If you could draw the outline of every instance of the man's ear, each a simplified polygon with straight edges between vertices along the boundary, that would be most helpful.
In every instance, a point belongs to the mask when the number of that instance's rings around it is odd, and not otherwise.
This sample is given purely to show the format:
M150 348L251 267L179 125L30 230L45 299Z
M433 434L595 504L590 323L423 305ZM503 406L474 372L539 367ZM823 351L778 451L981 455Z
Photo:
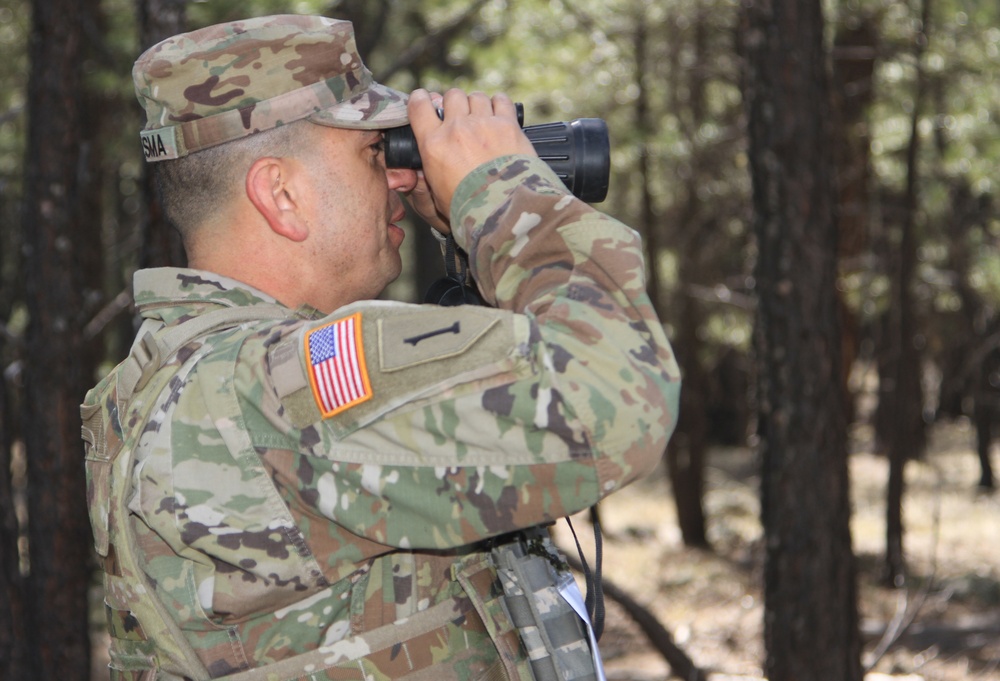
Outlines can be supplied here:
M303 241L308 235L308 227L301 215L301 197L293 182L293 171L287 158L264 157L256 160L251 166L246 175L246 193L248 198L268 224L274 233L294 241Z

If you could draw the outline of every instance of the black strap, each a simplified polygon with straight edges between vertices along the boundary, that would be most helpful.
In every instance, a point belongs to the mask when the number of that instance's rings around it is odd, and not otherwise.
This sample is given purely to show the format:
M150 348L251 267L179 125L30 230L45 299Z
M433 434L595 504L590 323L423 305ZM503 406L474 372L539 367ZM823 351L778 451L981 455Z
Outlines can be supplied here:
M447 306L466 305L485 305L478 291L469 284L467 256L459 250L452 235L448 234L445 239L445 253L444 257L447 276L434 282L423 297L425 303Z
M590 518L594 533L595 551L595 569L592 573L570 518L566 519L572 533L583 568L587 591L585 598L585 603L591 622L595 638L599 641L603 633L605 613L602 573L603 553L603 540L601 527L598 514L595 506L590 509Z

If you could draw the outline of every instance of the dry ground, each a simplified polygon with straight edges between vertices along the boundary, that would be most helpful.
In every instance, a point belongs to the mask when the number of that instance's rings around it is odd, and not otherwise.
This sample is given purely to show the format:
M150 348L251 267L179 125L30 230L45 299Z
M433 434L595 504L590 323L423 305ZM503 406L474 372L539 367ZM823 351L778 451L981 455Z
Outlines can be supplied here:
M884 492L888 473L886 460L871 453L870 431L859 427L852 437L853 541L859 564L860 614L865 641L866 662L870 662L883 631L900 611L911 621L898 643L879 659L866 679L918 681L1000 680L1000 492L992 496L977 492L979 469L967 423L936 425L925 461L908 463L904 506L905 548L911 575L908 589L892 590L878 584L884 544ZM605 575L653 611L695 663L708 672L710 681L761 679L763 651L757 478L752 453L742 449L712 451L708 467L706 504L712 553L683 548L667 483L660 475L602 503L602 518L605 528ZM648 645L636 626L612 602L602 647L610 679L666 679L670 668ZM561 532L558 542L568 550L573 539ZM583 518L575 524L584 544L589 532L579 532L587 521Z
M886 626L901 609L913 620L898 643L879 659L866 681L1000 681L1000 492L993 496L977 493L978 467L967 423L936 425L925 461L908 464L904 511L905 547L912 575L910 588L899 591L882 588L877 582L884 542L884 492L887 475L886 459L871 454L870 432L858 427L852 437L853 535L859 562L860 610L868 660ZM762 676L760 561L757 481L753 455L746 449L714 450L708 462L706 504L712 553L683 548L667 483L662 475L654 476L602 504L602 516L606 531L604 575L653 611L696 664L708 672L710 681L748 681ZM610 681L667 679L670 667L648 646L643 635L612 601L608 603L608 625L601 645ZM107 680L104 637L95 625L94 681ZM586 551L591 544L585 518L574 523ZM561 523L557 538L568 551L573 542Z

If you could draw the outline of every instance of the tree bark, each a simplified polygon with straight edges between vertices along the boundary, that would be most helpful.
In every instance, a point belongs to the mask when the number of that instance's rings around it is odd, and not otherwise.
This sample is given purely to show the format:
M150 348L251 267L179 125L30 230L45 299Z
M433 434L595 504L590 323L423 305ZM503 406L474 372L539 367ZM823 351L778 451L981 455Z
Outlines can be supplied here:
M697 332L701 325L701 318L696 302L682 292L680 305L676 311L679 323L676 354L684 380L677 427L667 450L667 466L683 543L690 548L710 548L706 530L706 520L703 503L704 495L704 471L708 437L707 404L708 380L697 356L699 341Z
M139 221L139 268L170 266L185 266L186 259L180 235L167 221L162 211L162 207L155 191L149 164L143 163L141 186L142 197ZM167 38L185 31L187 0L136 0L141 51ZM137 131L134 139L138 150L139 141ZM131 282L122 282L126 288ZM139 123L145 124L144 116Z
M3 371L0 371L0 668L12 679L28 678L24 623L24 581L19 568L19 549L18 545L19 527L14 507L13 483L11 476L11 460L13 441L9 406L7 402L7 387Z
M693 274L700 261L699 245L705 241L694 233L698 228L698 202L695 185L698 180L696 169L692 169L683 183L686 193L677 221L681 232L678 236L678 287L671 308L677 322L678 333L675 339L675 351L684 381L677 427L666 452L667 471L684 546L696 548L708 548L703 498L704 486L704 464L708 438L707 407L707 378L698 356L699 344L698 333L702 324L701 309L698 302L688 294L688 286L693 283ZM653 170L649 141L656 136L648 84L651 70L648 52L650 41L648 19L645 7L641 4L634 20L635 80L640 85L635 105L635 124L641 140L637 171L640 179L640 228L649 265L647 287L652 304L662 318L666 318L667 295L663 292L658 262L665 245L662 222L657 217L654 203ZM675 81L669 89L671 100L665 103L666 109L680 113L685 107L694 121L700 121L701 88L695 70L690 70L690 99L682 102L676 94L683 88ZM678 81L684 72L679 55L684 46L680 29L666 37L670 46L671 73ZM677 21L664 23L677 30ZM702 22L700 14L695 21Z
M828 126L829 95L821 0L747 0L740 30L745 60L743 90L749 128L749 157L753 188L753 221L758 253L755 272L758 300L754 337L763 526L765 543L764 594L765 675L772 681L861 681L862 675L857 614L855 565L851 546L846 434L841 376L841 349L836 297L837 241L830 132Z
M851 10L848 21L841 21L837 28L833 48L831 93L834 117L834 160L836 169L838 254L844 272L857 272L864 266L859 260L868 247L870 218L870 141L868 111L874 97L874 71L878 49L878 31L875 18ZM849 376L860 349L861 325L856 314L847 304L846 293L838 288L838 307L840 312L843 358L841 370L847 422L852 422L855 412L854 397L849 388Z
M980 465L980 478L978 486L982 491L995 491L995 478L990 458L994 426L998 412L995 404L990 400L987 392L991 387L987 385L978 387L978 394L975 401L973 418L977 443L976 447ZM993 364L1000 364L1000 359L994 351Z
M638 228L644 237L644 247L648 263L647 272L647 291L654 309L661 315L663 311L662 294L658 263L662 244L655 215L651 182L650 151L647 141L651 136L651 121L649 95L644 83L647 69L647 58L646 54L648 39L645 11L641 9L635 20L634 44L635 74L635 82L639 85L634 110L635 124L639 140L637 167L640 185L640 211Z
M921 142L919 127L927 80L922 56L926 49L931 5L930 0L922 0L920 32L916 41L916 80L910 125L910 139L906 154L906 182L899 219L898 267L894 271L891 305L888 320L889 363L880 383L880 411L885 410L882 420L889 463L889 473L886 509L886 551L883 578L888 585L903 586L906 574L902 505L905 483L905 465L908 460L920 458L924 447L923 394L921 382L921 354L917 346L917 323L912 289L917 262L916 220L918 207L919 157Z
M23 222L27 305L30 319L26 334L24 378L24 438L28 467L28 525L30 572L27 581L24 627L30 669L24 679L86 679L89 674L88 600L91 558L80 435L79 405L91 377L93 349L82 342L87 274L83 264L98 261L89 251L100 248L99 223L86 213L84 194L91 188L86 152L92 145L92 132L83 125L86 104L83 71L86 57L85 30L94 8L77 0L34 0L29 49L31 72L28 88L28 125Z

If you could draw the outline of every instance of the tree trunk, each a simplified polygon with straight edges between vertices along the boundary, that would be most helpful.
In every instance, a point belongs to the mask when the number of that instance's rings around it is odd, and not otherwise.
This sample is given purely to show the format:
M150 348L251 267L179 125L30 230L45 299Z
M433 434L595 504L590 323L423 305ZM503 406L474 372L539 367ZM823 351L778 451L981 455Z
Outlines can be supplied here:
M841 396L841 350L836 298L837 244L828 121L829 98L820 0L747 0L740 33L746 60L743 88L749 128L749 157L753 186L754 228L759 252L755 271L758 299L754 344L756 356L759 446L762 463L761 494L766 553L764 567L766 675L771 681L860 681L862 676L857 615L855 569L849 529L850 516L844 402Z
M166 220L154 188L149 165L144 163L141 184L142 199L139 221L139 267L185 266L186 259L179 233ZM137 9L141 51L161 41L185 30L187 0L137 0ZM134 137L137 150L139 145L138 130ZM128 287L131 282L122 282L123 287ZM139 123L145 124L144 117Z
M24 581L20 572L18 543L19 527L14 507L13 482L11 478L11 460L13 441L11 429L12 425L7 397L7 387L3 371L0 371L0 667L10 679L28 678L24 623L25 614L23 593Z
M647 291L654 309L660 314L663 314L662 294L658 263L661 246L654 208L651 184L650 152L647 141L651 136L650 108L648 91L644 84L647 62L646 51L648 39L647 34L646 18L641 9L635 20L634 46L635 52L635 82L639 85L634 110L635 124L639 140L637 167L640 185L640 212L638 229L644 238L644 247L648 263L647 272Z
M910 138L906 159L907 168L905 192L902 200L898 251L898 267L894 272L888 332L889 352L888 370L885 375L889 380L889 385L880 387L880 402L887 401L882 422L889 429L884 433L889 461L889 474L886 509L886 548L884 579L887 584L900 586L904 584L906 571L903 535L902 503L905 484L905 465L908 460L920 458L924 445L923 396L921 381L921 357L917 345L917 323L912 289L917 262L916 218L918 207L918 163L921 141L918 129L926 87L926 75L923 65L923 54L926 48L930 14L930 0L922 0L921 33L915 42L916 80L910 125Z
M23 624L25 620L24 579L20 569L19 537L22 530L17 517L15 500L19 494L23 494L23 479L15 481L12 469L15 442L20 438L20 421L14 416L18 379L8 380L8 367L19 358L20 343L6 326L15 305L23 301L22 281L16 272L13 277L4 276L0 286L0 670L13 679L28 678L25 632ZM0 223L14 225L19 218L20 192L15 183L4 183L0 190ZM20 231L6 228L0 235L0 249L3 271L14 270L18 260L10 256L21 252ZM0 120L15 121L23 115L23 108L0 114ZM19 17L27 14L27 5L10 6Z
M869 184L870 180L870 135L868 129L868 110L874 98L874 71L878 47L878 31L874 18L851 10L849 20L839 22L833 48L831 91L834 117L834 160L836 169L838 254L843 271L850 273L859 271L864 267L860 259L868 247L870 216ZM860 349L861 327L857 316L847 303L845 292L838 287L838 305L840 313L843 357L841 371L846 420L852 423L855 413L854 398L848 384L851 371Z
M982 398L985 389L981 388L975 402L973 419L975 428L977 444L977 454L979 459L981 476L978 485L980 489L991 491L995 489L994 475L990 458L993 433L993 426L997 413L996 406Z
M707 414L707 378L698 356L699 343L698 334L703 319L699 305L687 290L700 258L699 247L705 240L686 232L697 229L698 200L695 194L696 173L693 169L684 182L687 193L677 222L685 232L679 239L678 289L671 308L678 322L678 334L675 340L675 351L684 381L677 427L666 452L667 469L684 546L700 548L708 548L703 504L705 455L708 435ZM650 77L648 19L643 6L635 17L635 81L640 84L635 106L635 125L642 141L638 161L641 192L640 227L649 264L647 289L654 307L663 319L666 311L658 263L663 244L662 223L656 216L649 140L655 137L655 125L649 99L649 88L643 85ZM666 104L667 108L678 112L686 105L691 109L690 118L700 120L700 91L697 70L690 70L690 100L682 103L675 95L681 88L678 82L668 89L674 98ZM671 46L671 74L679 79L684 72L679 62L679 54L684 44L678 29L669 37ZM678 22L664 22L674 29Z
M31 74L28 86L28 119L23 220L27 305L30 319L26 334L24 378L24 437L28 468L28 529L30 562L23 627L27 638L26 653L31 667L24 679L86 679L89 674L88 600L91 558L80 435L79 406L93 370L87 359L94 351L82 342L86 272L82 264L96 261L87 251L100 248L99 222L85 213L85 193L90 190L86 150L91 147L91 132L83 124L86 102L84 96L85 29L94 9L78 0L34 0L30 45Z
M707 447L707 377L697 357L699 340L697 332L701 324L697 302L682 292L677 311L678 332L676 353L684 381L677 427L667 450L667 465L683 542L685 546L693 548L709 548L703 504L704 490L704 464Z

